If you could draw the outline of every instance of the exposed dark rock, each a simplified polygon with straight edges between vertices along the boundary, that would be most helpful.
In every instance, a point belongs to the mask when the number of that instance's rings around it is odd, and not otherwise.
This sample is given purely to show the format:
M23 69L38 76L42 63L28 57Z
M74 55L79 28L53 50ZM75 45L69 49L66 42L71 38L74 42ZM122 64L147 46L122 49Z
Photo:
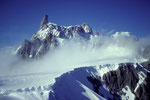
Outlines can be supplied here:
M149 71L150 71L150 61L146 61L146 62L141 63L142 66Z
M126 87L124 86L129 86L130 89L135 96L135 100L150 100L150 73L147 72L145 73L144 68L137 64L137 65L136 69L133 65L134 64L127 63L129 64L120 64L118 69L114 71L111 71L103 75L104 82L109 89L111 91L115 91L119 93L121 95L125 95L124 91L123 93L122 90L124 88ZM137 86L137 82L139 81L138 72L140 71L144 72L146 75L146 77L143 83L139 85L139 86L136 91L134 91L136 86ZM144 67L147 68L148 68L149 65L147 63L142 65L146 66Z
M110 93L112 95L112 97L109 97L109 96L106 97L102 94L105 93L106 91L109 92L110 91L104 90L102 83L101 83L101 77L96 76L95 78L94 76L89 76L89 77L87 77L88 81L90 81L92 84L93 85L93 89L97 94L101 95L102 97L107 98L112 100L120 100L120 96L115 92L114 91L111 91ZM100 89L101 86L101 89ZM101 89L103 89L101 90ZM112 99L111 98L112 98Z
M109 97L108 98L108 99L109 100L114 100Z
M37 52L37 57L39 57L43 55L51 49L53 49L57 47L58 45L58 43L55 37L56 36L54 36L51 34L49 34L43 42L42 40L42 44Z
M58 43L55 37L56 36L54 36L51 34L49 34L44 41L41 41L40 39L36 38L32 39L34 40L28 41L30 40L25 40L21 47L19 48L18 53L19 56L24 59L33 58L39 58L39 56L41 56L47 52L50 48L52 49L56 47L57 47Z
M42 28L47 25L48 21L48 15L46 14L43 19L40 25L40 28Z
M98 94L103 97L105 96L101 93Z
M138 75L134 67L133 68L133 64L127 63L129 64L120 64L118 69L114 71L111 71L103 75L103 78L104 82L106 85L110 90L111 92L112 90L118 92L122 90L122 88L126 87L124 86L129 86L129 87L131 90L133 92L139 79Z
M21 47L18 51L18 54L21 55L22 59L23 58L29 57L31 53L34 53L33 48L32 50L33 46L33 45L31 41L27 40L25 40Z
M147 76L142 84L141 83L135 93L136 97L135 100L150 100L150 73L147 73Z
M99 94L99 88L102 84L101 85L100 77L95 78L95 77L90 76L86 78L89 79L87 80L91 82L93 86L93 90L98 94Z

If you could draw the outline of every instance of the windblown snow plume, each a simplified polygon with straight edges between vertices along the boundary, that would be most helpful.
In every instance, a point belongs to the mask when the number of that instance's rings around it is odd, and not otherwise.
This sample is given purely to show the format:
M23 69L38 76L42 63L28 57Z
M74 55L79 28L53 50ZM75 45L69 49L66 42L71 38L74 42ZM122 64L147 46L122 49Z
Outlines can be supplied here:
M112 63L131 62L141 62L147 59L143 56L144 49L149 46L149 39L138 39L134 37L128 32L119 32L121 33L116 32L116 33L110 36L106 36L102 34L96 35L92 35L90 36L90 40L83 40L76 38L74 38L70 40L63 40L61 46L58 47L46 53L47 54L40 58L42 59L27 61L23 61L19 59L15 56L13 52L7 52L6 53L7 49L1 49L0 54L1 64L0 66L2 70L0 70L1 71L1 75L7 75L16 74L14 75L22 74L42 72L52 72L63 69L64 70L71 69L75 67L87 65L91 65Z

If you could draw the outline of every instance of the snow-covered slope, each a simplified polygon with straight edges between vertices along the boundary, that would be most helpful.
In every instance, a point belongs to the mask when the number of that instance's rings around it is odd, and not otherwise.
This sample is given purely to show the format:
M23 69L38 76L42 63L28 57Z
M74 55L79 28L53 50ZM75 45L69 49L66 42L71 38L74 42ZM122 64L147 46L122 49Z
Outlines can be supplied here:
M91 84L89 80L88 82L88 76L89 78L91 77L96 78L97 76L98 82L97 84L101 84L100 81L100 80L97 75L98 74L97 71L94 66L90 66L88 67L78 68L73 70L73 71L66 73L57 78L56 77L56 81L55 83L52 87L53 90L50 93L49 100L70 100L68 99L73 100L105 100L105 98L107 99L107 96L110 96L111 98L114 97L103 88L101 89L103 89L103 93L106 97L104 98L100 95L98 95L98 94L94 92L92 82Z
M145 72L142 66L138 64L128 63L121 63L123 64L119 64L113 65L109 64L101 66L95 66L79 68L73 70L73 71L63 74L61 77L57 78L55 83L52 87L53 91L50 92L50 96L49 100L74 100L78 99L79 100L89 100L87 99L94 100L100 100L104 98L108 100L109 99L116 99L121 100L119 99L128 100L133 100L136 98L140 98L139 94L136 94L137 91L136 91L143 82L147 82L145 80L147 73L147 71ZM93 94L94 91L95 93L96 91L97 95ZM141 71L143 75L141 77ZM88 92L87 90L88 88Z
M34 82L32 85L33 86L27 87L26 82L22 82L22 84L26 87L22 88L16 87L15 89L11 89L15 85L10 85L8 81L5 84L7 88L8 89L3 88L2 81L7 80L7 78L1 78L1 85L0 87L2 88L0 92L0 100L2 100L6 98L6 100L37 100L74 100L101 100L116 99L128 100L141 99L146 98L143 100L148 100L150 96L149 93L149 82L150 76L149 71L143 68L144 67L139 64L135 63L123 63L119 64L110 64L95 66L88 66L86 67L76 68L68 72L67 72L56 78L56 80L54 84L46 84L48 83L41 84L38 82L35 86ZM31 84L32 82L36 81L32 79L38 79L42 82L46 79L50 78L52 79L51 75L47 73L47 75L45 72L45 75L29 75L33 78L30 80ZM24 81L29 79L28 78L29 76L18 76L10 78L12 82L21 80L23 77ZM143 92L141 91L146 91L147 93L143 97ZM20 84L16 82L16 85ZM39 83L39 87L37 84ZM49 83L51 83L50 80Z

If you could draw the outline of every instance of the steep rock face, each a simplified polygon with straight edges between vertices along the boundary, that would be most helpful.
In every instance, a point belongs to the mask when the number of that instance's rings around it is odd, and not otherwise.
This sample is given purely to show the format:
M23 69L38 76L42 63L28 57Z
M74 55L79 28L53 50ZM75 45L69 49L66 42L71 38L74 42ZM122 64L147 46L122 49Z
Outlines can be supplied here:
M50 34L46 36L45 40L41 41L40 39L36 38L35 38L31 40L25 40L24 42L18 50L17 53L20 57L25 59L28 58L38 58L38 57L43 55L44 54L49 50L54 48L57 47L57 41L55 37L56 36L54 36L51 34Z
M45 15L41 23L40 28L42 28L47 25L48 21L48 15Z
M104 84L101 83L103 83L101 79L101 77L95 76L97 77L93 76L88 76L87 78L89 82L93 85L93 91L100 95L101 96L107 99L112 100L120 100L120 96L115 92L111 92L104 88Z
M36 39L32 40L25 40L23 44L22 43L21 48L20 46L17 52L19 56L20 55L22 58L26 58L30 57L34 58L36 55L37 50L42 43L39 39Z
M31 40L25 40L23 44L17 49L17 53L20 57L25 59L32 58L38 58L43 55L50 50L51 50L62 44L64 41L69 39L76 38L85 40L89 40L91 35L93 35L93 32L90 26L89 25L84 23L84 24L72 26L67 27L63 26L59 26L53 23L49 23L48 20L48 15L45 15L41 23L40 28L37 33L36 33L32 36Z
M150 73L147 73L147 76L142 84L141 83L135 93L136 97L135 100L150 100Z
M108 88L110 91L114 91L120 94L120 96L124 95L124 96L128 93L124 91L128 91L131 90L131 92L130 94L134 95L133 96L132 100L133 99L138 100L149 100L150 98L150 91L149 93L150 89L149 87L150 85L150 73L141 66L138 64L137 63L136 67L131 64L132 63L129 63L125 64L120 64L117 70L112 71L108 72L107 73L103 75L103 79L105 84ZM127 95L126 99L129 100L128 96ZM129 87L129 89L126 88Z
M111 71L104 75L103 78L105 83L108 87L109 89L114 90L118 92L122 90L122 88L126 87L124 86L129 86L131 90L131 91L135 91L134 90L138 81L139 80L138 75L135 69L132 64L125 64L127 65L123 64L120 64L118 69L115 71Z
M87 80L91 82L93 86L93 90L98 94L99 94L99 88L102 84L101 85L100 77L95 77L97 78L90 76L86 78L89 79Z

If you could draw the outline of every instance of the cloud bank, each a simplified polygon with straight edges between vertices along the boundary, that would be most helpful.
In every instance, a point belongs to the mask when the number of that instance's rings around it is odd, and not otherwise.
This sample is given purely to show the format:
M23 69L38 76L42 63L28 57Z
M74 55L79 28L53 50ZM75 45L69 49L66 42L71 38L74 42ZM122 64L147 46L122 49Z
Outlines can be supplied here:
M131 62L138 62L146 60L143 56L143 52L150 44L149 38L138 39L132 36L128 36L129 32L119 32L117 36L111 35L107 36L102 34L91 36L90 41L82 41L77 39L73 39L69 41L65 41L63 45L48 53L40 59L36 60L27 61L23 61L17 57L14 53L15 52L15 48L1 48L0 51L0 76L6 76L17 75L35 73L39 73L63 71L67 71L73 68L78 67L89 65L97 65L110 63ZM124 36L120 34L124 34L126 36Z

